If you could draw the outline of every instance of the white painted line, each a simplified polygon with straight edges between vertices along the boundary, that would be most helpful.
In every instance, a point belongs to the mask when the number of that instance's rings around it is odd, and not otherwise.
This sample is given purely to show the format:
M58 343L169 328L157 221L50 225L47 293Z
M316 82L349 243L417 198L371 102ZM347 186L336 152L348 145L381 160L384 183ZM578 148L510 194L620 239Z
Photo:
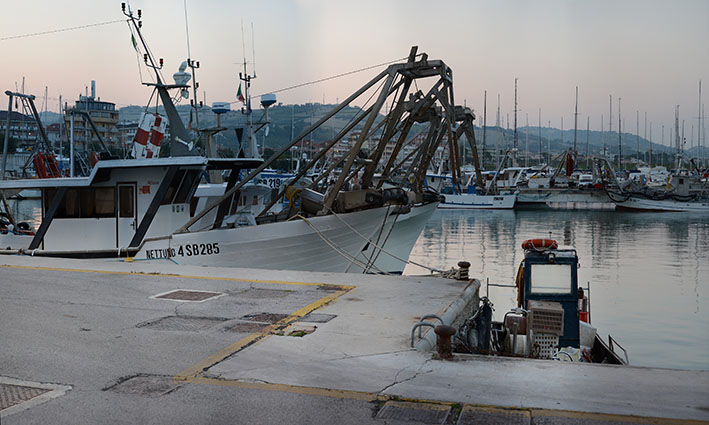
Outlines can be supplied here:
M72 386L47 383L42 383L20 380L12 378L0 376L0 383L3 384L21 386L44 389L48 389L49 391L31 399L20 403L0 411L0 418L9 416L46 402L52 399L62 396L72 389Z

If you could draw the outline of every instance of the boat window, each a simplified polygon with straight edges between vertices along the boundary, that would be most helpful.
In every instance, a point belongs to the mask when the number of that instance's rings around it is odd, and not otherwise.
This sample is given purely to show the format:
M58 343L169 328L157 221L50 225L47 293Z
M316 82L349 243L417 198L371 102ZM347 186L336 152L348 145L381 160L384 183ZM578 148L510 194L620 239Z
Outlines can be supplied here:
M78 188L68 189L62 202L55 213L55 218L94 218L115 217L115 187L102 187L100 188ZM51 207L53 200L57 193L57 189L52 188L44 190L45 201L44 204L44 213L46 214Z
M119 217L124 218L130 218L134 217L134 191L132 186L119 186Z
M531 281L530 292L538 294L566 294L571 293L572 275L572 268L570 264L531 264Z

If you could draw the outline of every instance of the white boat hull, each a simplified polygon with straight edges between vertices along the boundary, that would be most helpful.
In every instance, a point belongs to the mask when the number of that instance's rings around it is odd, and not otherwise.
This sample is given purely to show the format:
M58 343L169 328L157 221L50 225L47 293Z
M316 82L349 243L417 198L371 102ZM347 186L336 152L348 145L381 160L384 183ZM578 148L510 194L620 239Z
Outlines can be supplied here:
M439 204L438 208L445 209L513 209L517 198L517 194L497 195L485 195L471 194L451 195L445 194L445 201Z
M352 257L365 261L361 251L368 249L367 240L375 240L382 227L384 236L396 217L387 206L373 209L338 215L329 215L267 224L178 234L145 242L135 259L151 259L170 258L178 264L229 267L244 267L270 269L333 272L363 272L363 266L353 265ZM411 213L399 215L389 238L383 246L385 250L406 254L403 258L408 259L408 255L430 215L426 206L414 208ZM402 272L405 263L395 264L388 255L380 254L374 264L383 271ZM420 208L424 208L421 214L413 214ZM412 235L405 236L406 232L415 233L415 239ZM410 246L402 246L405 241Z
M669 212L700 212L709 213L709 202L685 202L668 199L662 200L656 200L637 197L631 197L624 201L616 203L617 208L625 210L646 211Z

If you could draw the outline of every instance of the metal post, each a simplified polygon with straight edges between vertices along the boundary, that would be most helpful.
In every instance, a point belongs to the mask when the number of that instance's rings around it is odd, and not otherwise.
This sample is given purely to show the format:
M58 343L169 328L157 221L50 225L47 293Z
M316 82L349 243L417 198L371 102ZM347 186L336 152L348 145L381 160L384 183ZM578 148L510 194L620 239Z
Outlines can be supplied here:
M1 170L0 176L0 180L4 180L6 168L6 164L8 151L9 141L10 123L10 119L12 111L12 104L13 96L11 92L7 91L5 92L9 97L9 103L7 112L7 116L3 147L2 165Z
M74 111L73 108L71 112L70 135L70 177L74 177L74 122L75 114L74 116Z

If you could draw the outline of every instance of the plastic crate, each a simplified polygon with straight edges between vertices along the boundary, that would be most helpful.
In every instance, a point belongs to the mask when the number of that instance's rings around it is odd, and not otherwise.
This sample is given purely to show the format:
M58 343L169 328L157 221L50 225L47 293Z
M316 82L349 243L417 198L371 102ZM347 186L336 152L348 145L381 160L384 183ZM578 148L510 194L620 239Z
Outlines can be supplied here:
M535 334L533 344L535 354L539 353L538 354L539 358L546 359L550 359L558 351L559 347L559 336L550 334Z
M528 307L529 313L528 318L529 328L537 334L550 334L559 336L563 335L564 325L564 311L562 305L557 302L553 302L533 300L528 300Z

